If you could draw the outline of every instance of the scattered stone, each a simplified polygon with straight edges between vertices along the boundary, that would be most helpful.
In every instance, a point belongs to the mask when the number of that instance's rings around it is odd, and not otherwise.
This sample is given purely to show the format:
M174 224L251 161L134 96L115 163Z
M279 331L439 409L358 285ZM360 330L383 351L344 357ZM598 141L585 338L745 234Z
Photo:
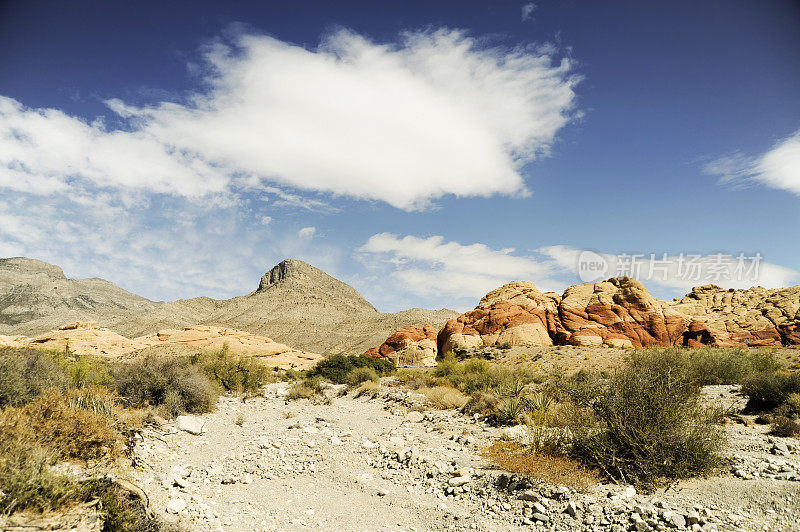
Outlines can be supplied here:
M185 499L181 498L171 498L167 504L166 510L170 513L176 514L186 509L187 503Z
M192 434L197 435L203 434L205 430L205 423L203 419L196 416L183 415L176 418L175 427L179 430Z

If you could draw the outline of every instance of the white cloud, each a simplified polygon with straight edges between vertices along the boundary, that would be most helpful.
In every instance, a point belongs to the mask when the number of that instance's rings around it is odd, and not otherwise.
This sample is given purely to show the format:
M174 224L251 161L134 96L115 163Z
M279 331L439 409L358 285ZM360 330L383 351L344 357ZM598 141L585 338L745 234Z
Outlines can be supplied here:
M273 218L270 216L265 216L261 218L261 224L266 226L267 225L271 224L273 222Z
M411 236L400 237L389 233L379 233L370 238L358 251L369 255L369 263L382 260L390 265L393 270L390 275L401 283L401 289L422 296L435 296L459 299L480 298L488 292L512 280L533 280L541 290L562 290L565 286L549 278L551 271L549 266L531 257L514 255L514 248L494 249L480 243L465 245L453 241L448 242L441 236L433 236L426 238Z
M800 129L792 135L782 140L762 155L755 157L749 157L741 154L737 154L717 159L705 165L703 170L712 175L717 175L721 184L729 184L735 186L742 186L755 182L774 188L786 190L800 196Z
M293 210L301 209L324 214L329 214L339 212L339 209L332 206L324 201L308 197L308 196L289 193L277 187L265 186L264 191L275 196L279 197L271 203L276 206L283 207Z
M606 253L593 253L605 262L605 270L597 273L597 278L605 279L618 276L625 275L639 279L650 289L660 286L667 289L672 296L678 296L690 291L692 287L708 284L714 284L727 288L749 288L753 286L762 286L766 288L777 288L789 286L800 278L800 272L766 261L757 253L741 253L742 261L739 260L740 253L687 254L669 255L662 253L650 253L613 255ZM585 251L568 246L557 245L538 248L537 252L551 258L562 270L580 275L579 264L585 256Z
M0 187L46 194L59 193L79 181L97 187L140 190L195 198L261 182L384 202L401 209L421 209L443 195L474 196L527 193L518 167L549 151L558 131L576 116L573 65L568 59L554 62L553 47L503 49L488 47L483 39L472 38L460 31L444 30L404 33L397 43L376 43L345 29L329 35L317 49L307 49L261 35L241 34L230 44L218 43L206 49L206 90L193 93L183 102L163 102L140 108L112 98L105 103L124 127L112 130L100 120L88 122L55 109L31 109L10 98L0 97Z
M311 238L315 235L316 231L316 227L303 227L297 233L299 238Z
M532 15L537 7L536 3L532 3L527 3L522 6L521 13L521 20L523 21L532 20Z

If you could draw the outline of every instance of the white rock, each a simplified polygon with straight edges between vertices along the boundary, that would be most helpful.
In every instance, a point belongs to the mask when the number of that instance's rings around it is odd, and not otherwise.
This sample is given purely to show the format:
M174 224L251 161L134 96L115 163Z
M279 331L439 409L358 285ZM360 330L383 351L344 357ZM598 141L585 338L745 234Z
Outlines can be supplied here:
M187 501L181 498L174 498L169 500L166 507L167 512L170 513L176 514L182 511L187 508Z
M422 413L417 411L410 411L406 416L406 420L410 422L417 423L421 422L425 419Z
M500 433L500 437L505 440L520 440L526 438L528 433L527 425L515 425L517 426L506 427L502 429Z
M458 477L453 477L449 479L448 484L452 487L459 487L469 483L472 479L468 476L456 476Z
M205 423L203 419L195 416L184 415L176 417L175 427L180 430L196 435L199 435L205 432Z

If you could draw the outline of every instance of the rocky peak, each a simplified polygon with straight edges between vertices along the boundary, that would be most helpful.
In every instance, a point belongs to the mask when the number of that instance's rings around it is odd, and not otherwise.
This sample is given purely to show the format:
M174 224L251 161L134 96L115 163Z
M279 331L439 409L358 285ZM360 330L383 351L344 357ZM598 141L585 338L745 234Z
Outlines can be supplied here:
M257 292L263 291L273 285L289 280L303 281L307 282L320 275L325 273L300 260L290 258L282 261L262 276Z
M4 258L0 259L0 271L30 275L40 274L55 279L66 279L64 272L60 267L39 260L22 257L14 257L10 258Z

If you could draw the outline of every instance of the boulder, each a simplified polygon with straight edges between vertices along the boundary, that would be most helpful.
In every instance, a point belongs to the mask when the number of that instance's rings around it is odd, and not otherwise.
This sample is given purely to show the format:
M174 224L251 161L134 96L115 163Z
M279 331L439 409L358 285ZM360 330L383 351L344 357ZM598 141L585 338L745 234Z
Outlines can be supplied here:
M365 355L377 358L385 358L392 361L398 367L429 366L436 366L437 348L437 333L433 326L426 324L422 328L415 326L406 327L389 336L384 343L380 346L366 350Z
M553 293L542 294L533 283L515 281L502 286L486 295L475 309L447 322L437 339L440 354L481 346L536 346L553 345L553 338L558 337L561 332L559 325L557 308L559 296Z
M175 426L178 430L190 433L190 434L199 435L205 432L205 423L202 418L195 416L184 415L176 417Z

